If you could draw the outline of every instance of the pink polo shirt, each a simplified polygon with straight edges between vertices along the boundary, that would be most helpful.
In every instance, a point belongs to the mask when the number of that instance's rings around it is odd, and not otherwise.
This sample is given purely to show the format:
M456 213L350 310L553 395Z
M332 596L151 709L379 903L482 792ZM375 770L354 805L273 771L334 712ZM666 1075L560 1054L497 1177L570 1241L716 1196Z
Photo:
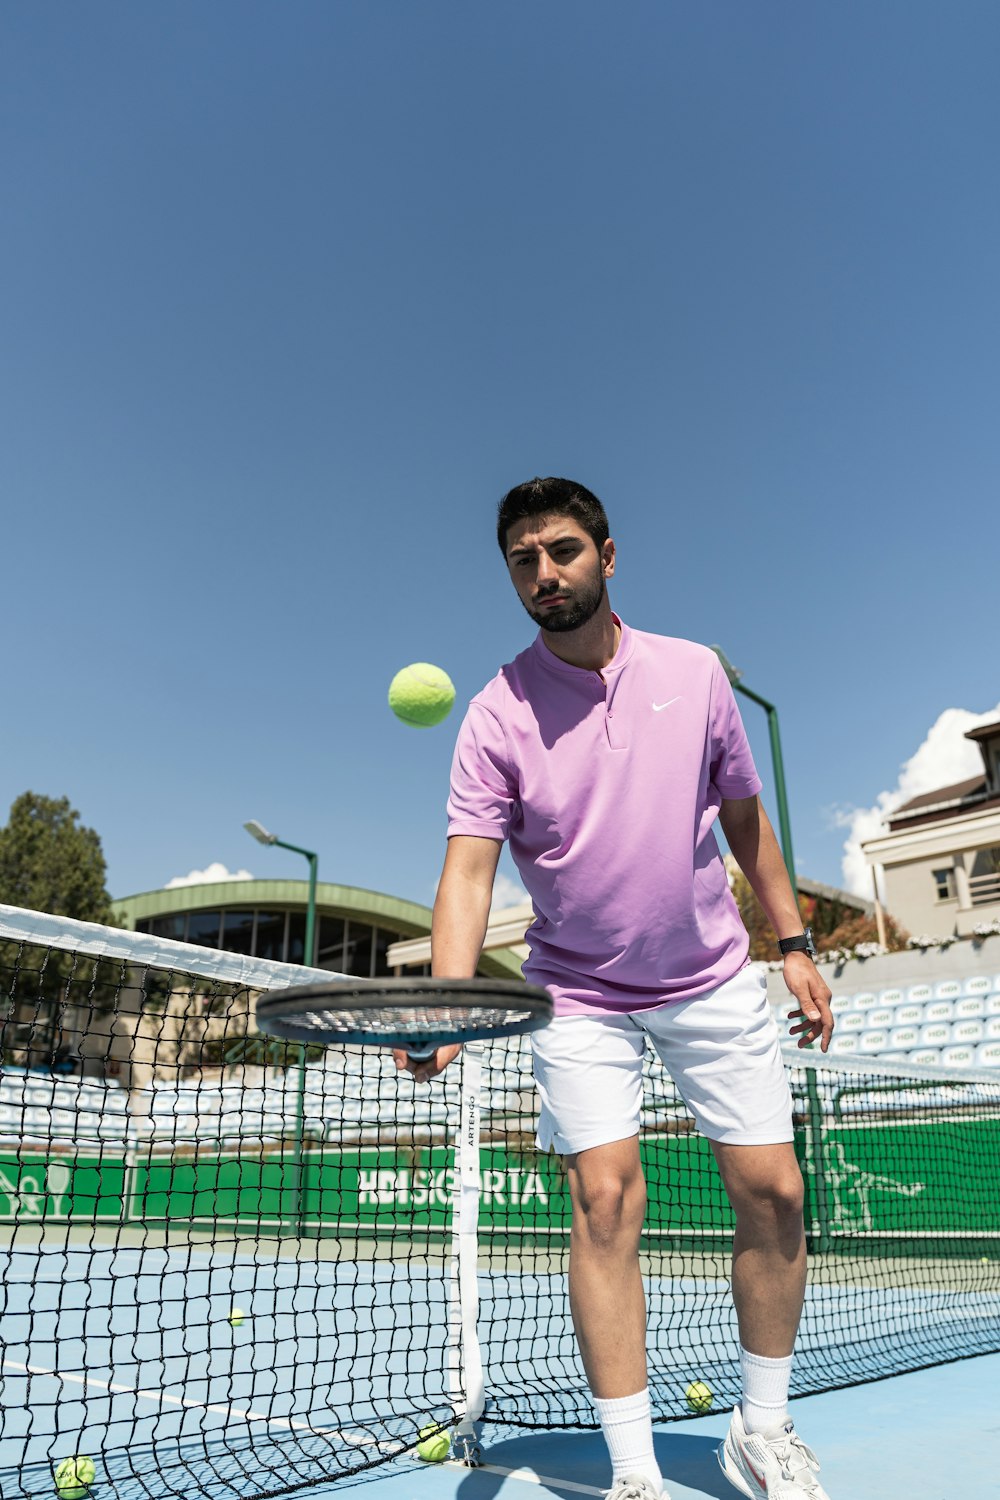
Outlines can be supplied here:
M459 734L452 767L448 834L509 840L514 861L535 908L524 977L552 990L558 1014L633 1011L700 995L729 979L748 962L748 938L733 898L713 830L722 798L748 798L762 789L732 691L715 653L698 644L621 627L619 650L602 674L563 663L539 637L473 699Z

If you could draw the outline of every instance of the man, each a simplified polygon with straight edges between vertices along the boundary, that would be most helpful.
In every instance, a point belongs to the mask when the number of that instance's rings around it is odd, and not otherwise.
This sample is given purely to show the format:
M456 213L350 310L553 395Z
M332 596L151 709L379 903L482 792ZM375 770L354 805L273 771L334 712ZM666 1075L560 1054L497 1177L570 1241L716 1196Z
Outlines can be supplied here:
M643 1050L649 1035L713 1150L736 1217L732 1281L740 1331L743 1395L718 1456L726 1475L743 1495L781 1500L826 1500L815 1457L796 1435L787 1410L791 1355L806 1286L801 1180L792 1144L791 1100L763 978L748 962L748 938L733 900L713 829L716 819L785 949L784 978L800 1009L792 1013L800 1046L831 1036L830 992L816 971L777 841L757 797L761 786L729 684L713 652L694 643L632 631L612 612L606 590L617 560L603 506L587 489L566 479L535 479L508 492L498 510L498 538L514 587L540 633L472 702L457 741L452 774L448 850L433 915L432 972L441 977L472 977L480 957L499 854L505 838L535 907L524 977L554 995L556 1017L532 1042L540 1101L539 1144L563 1154L571 1196L570 1302L584 1367L613 1463L612 1500L657 1500L665 1492L654 1454L646 1371L644 1298L638 1252L646 1199L638 1145ZM419 1079L431 1079L458 1053L444 1046L423 1064L396 1058Z

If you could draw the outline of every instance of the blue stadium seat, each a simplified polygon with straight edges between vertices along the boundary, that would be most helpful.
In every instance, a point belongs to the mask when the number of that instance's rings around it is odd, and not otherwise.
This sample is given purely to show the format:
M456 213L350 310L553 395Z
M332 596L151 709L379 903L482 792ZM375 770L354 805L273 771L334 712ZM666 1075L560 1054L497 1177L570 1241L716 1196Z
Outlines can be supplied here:
M992 981L989 976L982 975L968 978L963 983L963 994L967 996L984 996L990 993L993 987Z
M930 1022L920 1028L919 1039L920 1048L933 1048L938 1049L950 1045L952 1040L952 1029L949 1022Z
M851 1032L846 1034L835 1034L832 1040L830 1050L839 1055L852 1055L858 1053L860 1034Z
M924 1022L924 1010L922 1004L915 1004L908 1001L896 1009L894 1015L895 1022L899 1025L918 1025Z

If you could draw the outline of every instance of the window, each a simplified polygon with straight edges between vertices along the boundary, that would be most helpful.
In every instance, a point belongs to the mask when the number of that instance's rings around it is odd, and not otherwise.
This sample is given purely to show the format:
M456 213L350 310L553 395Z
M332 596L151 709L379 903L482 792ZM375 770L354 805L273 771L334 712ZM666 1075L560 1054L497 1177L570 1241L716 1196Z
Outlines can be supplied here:
M255 950L257 956L275 960L282 960L284 956L286 915L284 911L276 912L258 911Z
M399 940L398 935L381 928L376 929L375 956L373 976L379 977L392 975L393 971L389 964L387 955L389 946Z
M218 948L220 943L221 911L217 910L188 913L187 942Z
M936 896L939 901L954 899L956 895L956 888L954 867L931 871L936 885Z
M370 925L351 920L347 924L347 935L345 943L344 973L366 978L371 977L372 971L374 930Z
M305 912L291 911L289 915L287 959L290 963L301 964L307 961L305 957L305 927L306 923ZM312 954L308 961L311 966Z
M186 912L172 915L155 918L148 923L140 925L139 930L146 930L157 936L181 941L185 939L186 919Z
M318 966L336 972L341 972L343 968L343 952L345 929L345 921L340 917L320 916L319 921Z
M254 911L228 911L224 913L222 946L225 950L249 955L252 951Z

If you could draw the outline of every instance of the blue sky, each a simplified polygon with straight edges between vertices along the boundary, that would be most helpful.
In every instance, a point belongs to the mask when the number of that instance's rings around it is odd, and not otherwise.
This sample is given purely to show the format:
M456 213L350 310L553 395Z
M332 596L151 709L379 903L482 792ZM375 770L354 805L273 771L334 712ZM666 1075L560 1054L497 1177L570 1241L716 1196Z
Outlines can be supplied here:
M24 789L69 797L103 839L112 891L123 896L217 862L262 876L298 876L301 860L251 843L241 826L249 816L320 853L320 877L431 901L443 851L443 807L457 714L436 731L409 731L391 718L384 695L396 668L417 659L445 666L464 701L531 638L491 533L494 503L509 486L540 472L572 475L605 499L620 554L612 601L633 626L718 643L780 709L798 868L837 884L853 811L876 808L949 709L981 716L996 707L1000 201L998 186L1000 11L991 3L698 4L426 3L96 3L74 8L38 0L6 6L0 24L4 230L0 243L4 612L11 665L0 757L0 812ZM764 715L747 703L744 714L773 805ZM944 781L962 756L949 736L917 763Z

